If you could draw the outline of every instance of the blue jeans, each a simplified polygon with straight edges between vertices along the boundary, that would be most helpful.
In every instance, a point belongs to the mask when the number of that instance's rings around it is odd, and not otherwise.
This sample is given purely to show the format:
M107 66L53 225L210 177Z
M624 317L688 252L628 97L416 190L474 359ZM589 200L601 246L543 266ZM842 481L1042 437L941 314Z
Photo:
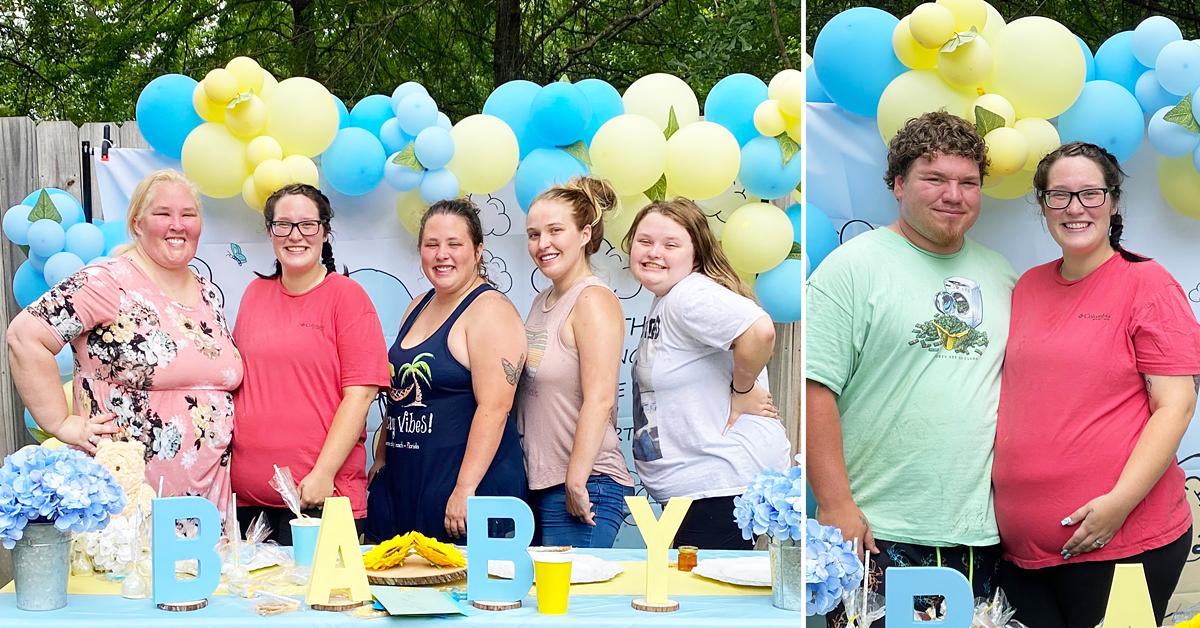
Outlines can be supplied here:
M594 516L595 526L590 525L570 514L566 508L565 485L561 484L548 488L530 492L530 499L536 514L539 540L534 541L542 545L568 545L576 547L611 547L627 512L624 497L633 494L633 488L621 485L606 475L596 474L589 478L586 485Z

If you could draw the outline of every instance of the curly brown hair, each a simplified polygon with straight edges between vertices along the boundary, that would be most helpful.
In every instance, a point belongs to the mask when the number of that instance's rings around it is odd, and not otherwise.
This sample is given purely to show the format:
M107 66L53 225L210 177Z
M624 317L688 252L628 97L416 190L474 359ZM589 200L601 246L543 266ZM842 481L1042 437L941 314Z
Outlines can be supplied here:
M917 118L910 119L889 142L888 165L884 180L889 189L893 189L896 176L906 176L914 162L922 158L932 159L938 155L949 155L965 157L978 163L981 180L986 175L988 164L985 142L972 124L963 118L941 111L926 113Z

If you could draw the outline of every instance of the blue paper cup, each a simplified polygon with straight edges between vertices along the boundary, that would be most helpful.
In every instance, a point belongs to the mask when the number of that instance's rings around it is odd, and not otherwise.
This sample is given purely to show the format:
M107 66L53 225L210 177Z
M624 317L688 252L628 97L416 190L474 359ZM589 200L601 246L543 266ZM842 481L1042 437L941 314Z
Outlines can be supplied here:
M299 566L312 566L321 521L321 518L295 518L290 521L292 536L294 563Z

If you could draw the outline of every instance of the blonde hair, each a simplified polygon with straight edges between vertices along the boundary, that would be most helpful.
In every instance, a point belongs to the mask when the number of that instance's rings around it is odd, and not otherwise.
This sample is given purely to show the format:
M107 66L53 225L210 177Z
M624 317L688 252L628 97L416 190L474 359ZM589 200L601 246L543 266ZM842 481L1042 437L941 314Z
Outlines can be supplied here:
M694 252L694 271L699 272L729 290L752 300L756 300L752 290L742 280L733 268L708 224L707 217L698 205L690 199L677 197L672 200L653 202L643 208L635 217L622 243L623 249L627 254L631 252L631 246L640 222L650 213L658 213L674 221L685 229L692 241Z
M199 191L193 183L182 173L173 169L161 169L151 173L141 180L135 188L131 196L127 216L127 233L133 242L116 247L111 255L119 256L135 248L137 244L137 233L134 227L140 220L145 212L153 202L155 193L162 184L174 183L183 187L190 195L198 211L202 209Z
M584 250L585 254L589 256L597 252L604 237L603 233L604 227L603 218L604 212L615 210L618 200L617 194L606 181L590 177L576 177L572 178L564 184L552 187L536 197L530 207L540 201L561 201L570 206L573 220L580 232L585 227L591 227L591 237Z

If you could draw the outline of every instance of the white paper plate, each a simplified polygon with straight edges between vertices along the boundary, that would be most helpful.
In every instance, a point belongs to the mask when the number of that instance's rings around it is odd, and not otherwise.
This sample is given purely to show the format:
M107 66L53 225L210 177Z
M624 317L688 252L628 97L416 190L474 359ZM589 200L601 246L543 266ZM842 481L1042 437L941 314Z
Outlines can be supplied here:
M711 579L737 585L761 587L771 587L769 557L756 557L729 558L717 559L707 559L699 561L692 573Z
M589 554L563 553L556 552L551 555L558 559L569 559L572 564L571 575L571 584L577 584L599 582L610 580L624 571L624 567L619 563L608 561ZM514 565L509 561L494 561L488 561L488 569L489 575L510 580L513 576ZM530 551L531 556L537 559L537 552Z

